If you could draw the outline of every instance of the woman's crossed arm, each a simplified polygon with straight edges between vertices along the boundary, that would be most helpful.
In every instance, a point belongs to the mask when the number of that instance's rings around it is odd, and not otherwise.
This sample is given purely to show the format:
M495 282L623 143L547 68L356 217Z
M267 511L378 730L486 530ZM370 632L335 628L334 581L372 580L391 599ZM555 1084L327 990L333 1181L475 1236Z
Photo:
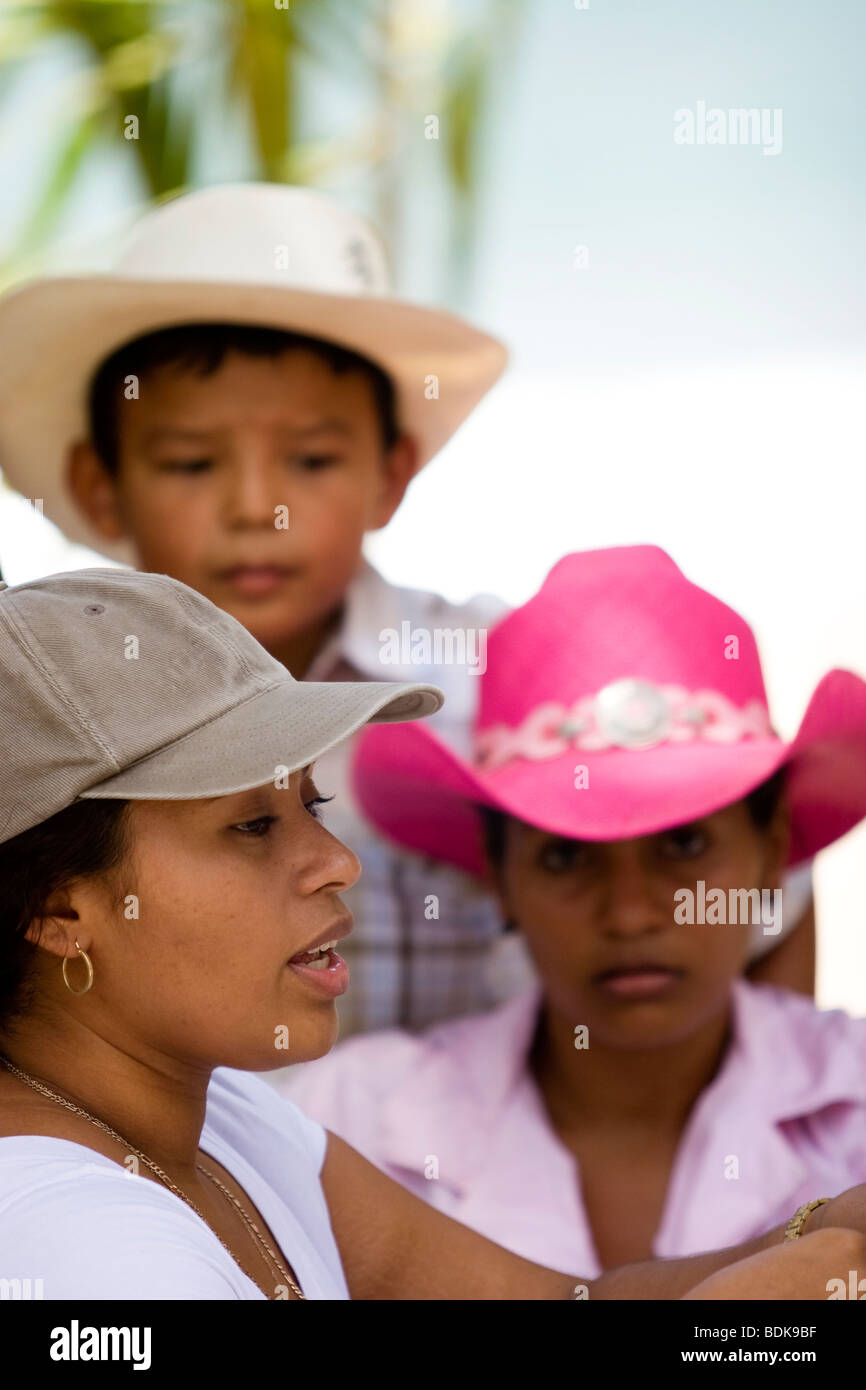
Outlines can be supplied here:
M812 1214L817 1234L783 1246L783 1226L734 1248L678 1259L666 1259L625 1266L593 1280L559 1273L516 1255L428 1205L381 1172L344 1141L329 1132L322 1182L351 1297L360 1300L573 1300L576 1286L582 1285L590 1299L679 1299L728 1266L737 1266L709 1297L826 1299L826 1280L866 1264L866 1243L860 1230L834 1228L831 1203ZM844 1220L866 1225L866 1190L863 1186L845 1195Z

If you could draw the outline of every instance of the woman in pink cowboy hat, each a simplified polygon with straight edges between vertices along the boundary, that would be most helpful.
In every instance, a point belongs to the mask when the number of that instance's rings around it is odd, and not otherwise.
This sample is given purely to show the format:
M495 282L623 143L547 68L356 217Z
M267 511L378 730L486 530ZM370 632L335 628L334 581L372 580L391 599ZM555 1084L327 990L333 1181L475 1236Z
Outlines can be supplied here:
M278 1080L303 1108L428 1202L525 1257L562 1269L600 1271L637 1258L680 1256L751 1238L796 1208L866 1180L866 1021L819 1009L798 993L747 983L741 975L760 938L778 935L783 919L782 874L844 834L866 814L866 683L849 672L833 670L819 683L794 742L786 744L772 731L755 639L744 619L688 580L662 549L641 545L570 555L554 567L538 594L491 632L472 761L462 760L427 728L387 725L364 733L356 765L357 791L366 812L387 836L414 850L489 877L507 924L521 932L538 972L538 985L497 1010L441 1025L420 1035L394 1030L353 1040Z

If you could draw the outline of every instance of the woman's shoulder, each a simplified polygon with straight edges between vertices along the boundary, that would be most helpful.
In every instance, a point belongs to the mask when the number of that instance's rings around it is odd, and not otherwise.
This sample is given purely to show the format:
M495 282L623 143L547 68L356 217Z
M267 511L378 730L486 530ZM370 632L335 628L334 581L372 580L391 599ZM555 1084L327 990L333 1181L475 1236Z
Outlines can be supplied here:
M349 1038L324 1057L271 1074L270 1085L327 1127L340 1134L365 1152L376 1143L380 1118L385 1107L399 1108L400 1099L414 1105L445 1089L455 1096L462 1090L468 1094L479 1084L478 1072L491 1052L511 1055L522 1050L528 1026L537 1011L538 991L534 988L493 1009L440 1022L418 1034L400 1029L381 1030Z
M819 1005L814 998L779 985L756 983L742 979L736 982L735 989L751 1011L759 1012L778 1021L780 1025L797 1030L849 1039L855 1046L866 1045L866 1018L853 1015L841 1007L827 1007Z
M160 1185L71 1140L36 1135L0 1138L0 1279L41 1278L45 1298L124 1299L236 1299L250 1296L226 1265L218 1242L183 1202ZM164 1258L167 1245L173 1250L170 1262Z
M353 1037L338 1044L325 1056L271 1073L263 1084L282 1099L320 1116L327 1115L337 1103L342 1104L354 1098L359 1109L367 1109L377 1098L388 1094L399 1079L419 1063L427 1045L426 1037L400 1029L385 1029Z
M820 1008L811 998L782 987L739 981L735 987L738 1021L742 1037L754 1055L776 1060L774 1087L783 1086L787 1077L791 1088L815 1099L832 1094L838 1098L866 1107L866 1018L852 1016L841 1008Z
M304 1113L291 1095L268 1083L260 1074L220 1067L213 1073L208 1092L205 1130L243 1155L252 1153L258 1161L264 1148L279 1147L284 1153L293 1150L300 1159L308 1159L317 1177L324 1161L327 1136L321 1124Z
M353 1037L341 1043L323 1057L268 1074L267 1086L281 1104L291 1103L302 1111L310 1124L317 1123L326 1139L329 1131L344 1139L372 1162L378 1163L384 1109L390 1098L399 1094L407 1075L417 1076L423 1066L426 1038L398 1029L387 1029Z

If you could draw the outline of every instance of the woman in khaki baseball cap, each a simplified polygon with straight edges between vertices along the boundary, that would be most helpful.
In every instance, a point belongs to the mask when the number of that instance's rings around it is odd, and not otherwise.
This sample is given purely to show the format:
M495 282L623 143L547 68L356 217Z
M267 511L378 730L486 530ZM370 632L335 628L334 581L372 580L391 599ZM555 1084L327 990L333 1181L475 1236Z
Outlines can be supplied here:
M0 591L0 1123L0 1278L5 1289L38 1272L47 1299L565 1299L584 1296L673 1298L710 1278L697 1297L825 1297L828 1276L863 1264L866 1189L858 1188L809 1214L811 1233L798 1240L806 1215L741 1249L619 1270L591 1284L516 1257L414 1198L254 1075L326 1053L337 1036L335 1001L349 982L336 946L352 927L339 896L361 872L356 856L318 820L315 757L365 723L419 717L438 709L442 693L427 684L298 684L237 622L187 587L164 576L88 569Z

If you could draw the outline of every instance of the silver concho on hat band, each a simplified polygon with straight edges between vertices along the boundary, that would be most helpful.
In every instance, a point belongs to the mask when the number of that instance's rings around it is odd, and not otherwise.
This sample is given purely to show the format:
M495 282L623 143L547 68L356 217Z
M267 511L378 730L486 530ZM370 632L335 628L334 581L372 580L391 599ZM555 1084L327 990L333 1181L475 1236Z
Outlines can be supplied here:
M626 748L638 749L651 747L669 737L673 722L670 702L663 692L653 685L637 679L627 678L618 680L604 687L598 692L595 702L595 716L599 731L613 744Z

